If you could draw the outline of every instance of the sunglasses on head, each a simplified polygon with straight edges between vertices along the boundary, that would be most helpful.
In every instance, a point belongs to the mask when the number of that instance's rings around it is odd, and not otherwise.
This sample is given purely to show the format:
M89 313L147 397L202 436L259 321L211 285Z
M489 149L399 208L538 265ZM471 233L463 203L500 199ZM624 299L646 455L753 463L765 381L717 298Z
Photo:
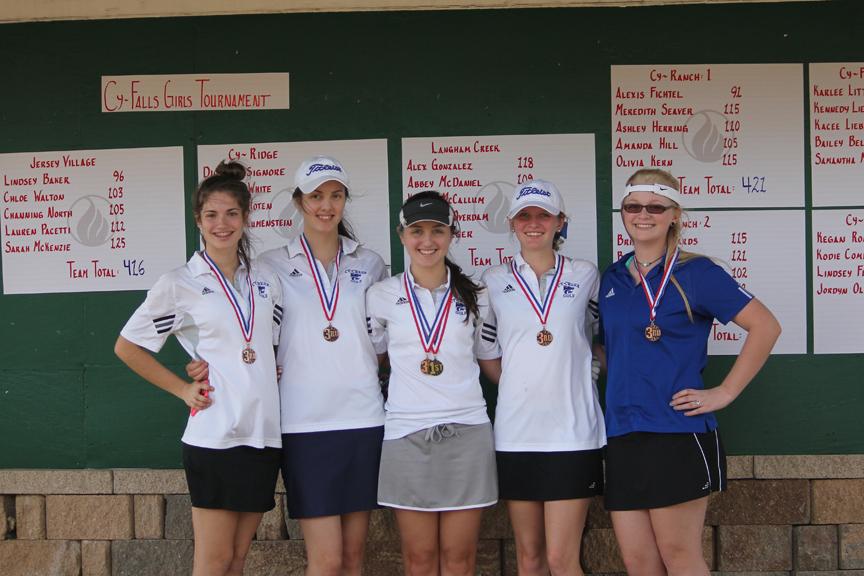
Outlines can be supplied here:
M636 214L642 212L643 208L650 214L661 214L670 209L674 208L674 206L670 205L669 206L657 203L644 205L637 203L627 203L622 205L622 210L627 213Z

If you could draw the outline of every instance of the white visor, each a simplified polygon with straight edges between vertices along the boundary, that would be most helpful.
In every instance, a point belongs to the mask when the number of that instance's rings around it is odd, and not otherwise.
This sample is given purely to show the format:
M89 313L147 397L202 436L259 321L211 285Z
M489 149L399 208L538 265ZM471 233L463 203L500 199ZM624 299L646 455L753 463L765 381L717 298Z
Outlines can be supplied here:
M625 187L626 194L625 196L633 192L650 192L668 198L680 206L680 195L679 191L671 187L656 183L654 184L643 184L629 185Z

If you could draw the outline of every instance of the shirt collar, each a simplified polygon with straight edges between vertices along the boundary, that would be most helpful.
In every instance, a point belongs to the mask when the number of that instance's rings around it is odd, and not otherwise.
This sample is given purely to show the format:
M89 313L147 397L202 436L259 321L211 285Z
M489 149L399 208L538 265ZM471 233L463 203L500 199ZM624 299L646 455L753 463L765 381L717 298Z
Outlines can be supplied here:
M417 283L411 273L409 264L405 271L406 275L413 288L425 288ZM449 285L450 281L450 268L446 266L446 271L447 275L445 283L442 284L433 290L431 291L433 292L444 289Z
M513 257L519 272L524 276L530 271L533 276L533 270L524 258L522 256L520 251ZM544 273L544 276L550 275L554 275L556 270L558 254L556 252L556 260L555 265Z
M289 241L285 248L291 258L304 254L300 238L301 234L299 234ZM360 245L358 242L350 238L340 235L339 237L341 241L343 255L352 255Z
M187 267L195 278L196 277L207 274L212 274L210 267L197 250L190 258L187 263ZM246 269L242 259L237 270L239 272Z

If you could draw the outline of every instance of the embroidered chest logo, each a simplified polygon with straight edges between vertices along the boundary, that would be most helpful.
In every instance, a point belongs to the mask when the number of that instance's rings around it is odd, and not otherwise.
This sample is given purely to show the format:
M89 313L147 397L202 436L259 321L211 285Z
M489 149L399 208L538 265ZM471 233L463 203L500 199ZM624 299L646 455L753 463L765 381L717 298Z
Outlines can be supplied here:
M269 298L270 284L264 281L257 281L252 284L256 288L257 294L260 298L266 299Z
M464 316L467 312L466 306L463 302L454 299L453 303L455 308L455 314L460 316Z
M510 284L508 283L502 291L503 294L515 292L515 288Z
M395 304L398 305L403 305L408 303L408 300L404 297L400 296L396 301Z
M576 294L576 290L581 286L577 283L569 282L562 282L560 286L561 286L562 290L562 296L565 298L574 298Z
M615 295L614 288L610 288L609 292L606 294L605 298L610 298L614 296Z
M346 269L346 273L349 274L351 282L357 284L362 283L364 276L368 273L364 270L350 269Z
M289 273L289 277L294 278L299 277L303 275L298 269L294 268L290 274Z
M201 292L201 295L204 296L215 293L214 292L214 291L210 289L211 288L205 286Z

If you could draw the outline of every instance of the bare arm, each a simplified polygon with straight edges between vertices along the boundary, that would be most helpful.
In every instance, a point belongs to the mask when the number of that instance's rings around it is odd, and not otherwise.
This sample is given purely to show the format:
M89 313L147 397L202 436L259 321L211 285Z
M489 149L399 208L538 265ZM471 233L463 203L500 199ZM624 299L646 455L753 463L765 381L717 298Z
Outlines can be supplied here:
M210 406L213 401L201 394L213 390L208 381L188 383L177 376L157 360L150 352L120 336L115 345L115 354L132 370L147 381L181 399L191 408L200 411Z
M495 385L499 384L500 379L502 372L502 368L501 357L488 360L478 359L478 363L481 370L486 378Z
M675 394L670 403L676 411L686 410L685 415L695 415L711 412L724 408L737 398L764 365L781 332L780 324L771 312L758 300L754 298L734 317L733 321L748 332L741 351L731 369L719 386L704 390L685 389Z

